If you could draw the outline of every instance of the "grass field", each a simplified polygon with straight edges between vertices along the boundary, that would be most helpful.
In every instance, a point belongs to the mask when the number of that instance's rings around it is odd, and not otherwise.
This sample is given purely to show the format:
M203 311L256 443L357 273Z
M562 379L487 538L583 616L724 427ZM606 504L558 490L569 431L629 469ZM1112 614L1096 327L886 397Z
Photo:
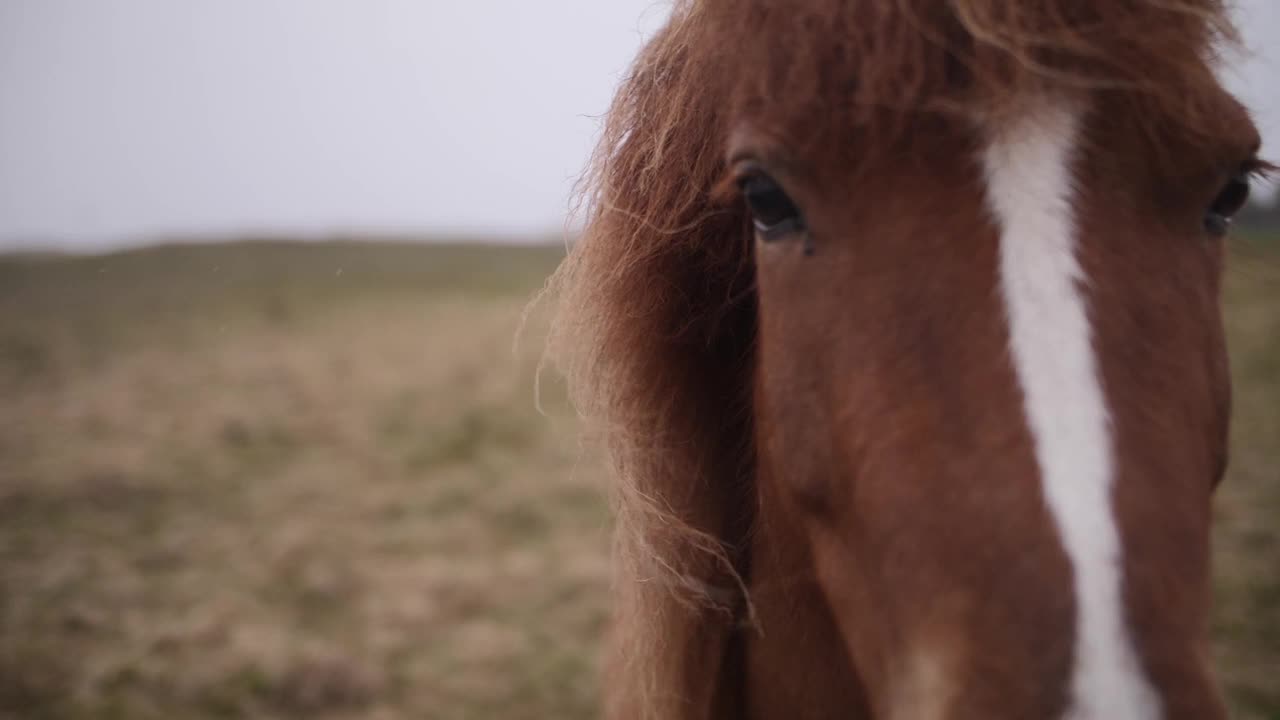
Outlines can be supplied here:
M587 718L595 716L598 644L606 616L608 523L598 462L581 456L572 415L554 378L545 387L547 417L533 408L533 379L540 342L537 321L522 348L512 351L521 309L559 259L559 250L371 244L296 245L277 243L155 248L95 257L9 257L0 264L0 717L37 720L215 718ZM1227 298L1238 392L1233 470L1218 497L1216 650L1238 718L1280 719L1280 250L1275 243L1240 243Z

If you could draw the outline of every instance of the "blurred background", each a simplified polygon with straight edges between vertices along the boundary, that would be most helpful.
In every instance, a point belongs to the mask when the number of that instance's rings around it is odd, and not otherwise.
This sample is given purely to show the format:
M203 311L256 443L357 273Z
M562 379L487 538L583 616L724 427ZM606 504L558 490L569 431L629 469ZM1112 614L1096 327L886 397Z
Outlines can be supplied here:
M0 718L593 718L598 647L607 612L609 526L598 459L578 446L575 421L555 377L543 379L544 416L535 409L533 387L543 328L537 313L516 345L522 310L562 256L571 192L618 79L645 37L663 23L668 7L650 0L471 0L0 0ZM1217 497L1215 651L1237 717L1280 719L1280 215L1273 188L1262 188L1233 241L1226 300L1237 390L1232 472ZM1257 113L1270 159L1280 158L1280 2L1247 0L1237 8L1250 52L1229 57L1223 75Z

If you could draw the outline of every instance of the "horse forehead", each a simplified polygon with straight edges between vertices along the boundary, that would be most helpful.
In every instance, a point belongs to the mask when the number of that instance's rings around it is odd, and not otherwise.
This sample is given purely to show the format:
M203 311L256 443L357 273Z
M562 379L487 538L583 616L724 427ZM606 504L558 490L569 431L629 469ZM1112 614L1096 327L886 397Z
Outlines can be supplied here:
M1091 720L1106 714L1137 719L1157 717L1160 703L1142 668L1125 616L1121 557L1123 550L1111 491L1116 480L1115 444L1111 436L1108 400L1101 381L1090 318L1094 313L1079 258L1073 174L1079 155L1083 107L1071 102L1051 99L1028 110L1025 115L994 128L983 158L989 204L1000 233L1000 283L1009 325L1009 340L1015 375L1023 392L1025 420L1032 436L1043 495L1072 568L1076 611L1074 632L1076 649L1071 685L1073 720Z

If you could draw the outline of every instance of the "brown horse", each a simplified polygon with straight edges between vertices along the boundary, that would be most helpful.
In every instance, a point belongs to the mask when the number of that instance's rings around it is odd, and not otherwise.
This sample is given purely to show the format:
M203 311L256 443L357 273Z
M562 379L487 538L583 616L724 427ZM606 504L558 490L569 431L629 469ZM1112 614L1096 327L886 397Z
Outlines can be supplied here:
M1152 719L1225 716L1207 658L1210 498L1226 462L1229 382L1218 298L1224 234L1246 197L1259 140L1247 113L1214 78L1215 49L1234 38L1221 0L685 0L641 54L612 107L588 182L586 231L553 281L561 302L553 343L583 413L601 428L616 468L616 612L606 677L607 713L614 718Z

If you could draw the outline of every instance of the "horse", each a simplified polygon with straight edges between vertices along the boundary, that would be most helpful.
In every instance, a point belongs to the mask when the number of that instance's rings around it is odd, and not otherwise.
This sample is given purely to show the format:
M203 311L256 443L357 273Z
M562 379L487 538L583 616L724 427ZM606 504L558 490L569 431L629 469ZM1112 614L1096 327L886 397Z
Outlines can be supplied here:
M558 299L550 344L577 407L610 459L614 518L613 612L603 667L605 715L617 719L787 718L1140 720L1226 717L1209 656L1211 498L1227 464L1230 382L1219 300L1225 237L1255 175L1267 169L1249 113L1219 82L1214 68L1237 37L1220 0L677 0L668 21L644 46L612 103L582 189L583 230L549 284Z

